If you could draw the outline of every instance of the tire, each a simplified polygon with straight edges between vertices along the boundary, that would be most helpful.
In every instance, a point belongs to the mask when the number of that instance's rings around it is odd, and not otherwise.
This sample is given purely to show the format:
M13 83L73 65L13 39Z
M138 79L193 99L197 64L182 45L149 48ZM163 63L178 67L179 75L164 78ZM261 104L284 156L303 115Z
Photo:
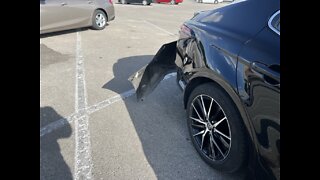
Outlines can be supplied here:
M93 15L92 20L92 29L97 30L101 30L105 28L107 24L107 18L106 14L102 11L100 10L96 10Z
M218 0L215 0L214 3L214 4L218 4Z
M193 90L188 99L187 110L188 115L187 123L190 136L193 144L198 153L203 160L212 167L220 171L232 173L242 171L248 160L248 142L246 132L241 118L237 110L230 97L219 87L213 83L206 83L200 85ZM204 114L204 112L210 115L208 119ZM204 106L206 111L199 109ZM211 109L210 107L211 101L212 102ZM202 122L199 116L203 119ZM211 121L209 123L207 119Z
M121 0L121 4L127 4L126 0Z
M147 1L145 0L143 0L142 3L144 6L148 5Z
M176 4L175 3L175 0L171 0L170 3L172 5Z

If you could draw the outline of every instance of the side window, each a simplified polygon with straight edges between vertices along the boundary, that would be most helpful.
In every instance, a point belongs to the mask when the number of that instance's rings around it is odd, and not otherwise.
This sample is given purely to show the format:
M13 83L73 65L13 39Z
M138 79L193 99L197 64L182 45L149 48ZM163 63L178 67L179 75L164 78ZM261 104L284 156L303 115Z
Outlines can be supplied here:
M274 14L273 14L269 20L268 24L269 28L273 30L273 31L279 35L280 35L280 10L278 11Z

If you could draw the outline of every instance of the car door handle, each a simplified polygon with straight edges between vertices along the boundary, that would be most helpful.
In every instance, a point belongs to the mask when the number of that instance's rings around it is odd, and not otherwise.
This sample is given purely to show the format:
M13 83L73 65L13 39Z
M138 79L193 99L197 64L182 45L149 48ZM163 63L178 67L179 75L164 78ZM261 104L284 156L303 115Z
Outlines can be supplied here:
M92 4L94 2L92 1L88 1L88 4Z
M64 6L68 4L66 2L62 2L61 5L62 6Z
M279 69L280 71L280 65L273 65L269 66L258 62L252 62L251 64L251 68L256 71L262 74L263 74L263 78L265 82L266 83L273 86L280 86L280 74Z

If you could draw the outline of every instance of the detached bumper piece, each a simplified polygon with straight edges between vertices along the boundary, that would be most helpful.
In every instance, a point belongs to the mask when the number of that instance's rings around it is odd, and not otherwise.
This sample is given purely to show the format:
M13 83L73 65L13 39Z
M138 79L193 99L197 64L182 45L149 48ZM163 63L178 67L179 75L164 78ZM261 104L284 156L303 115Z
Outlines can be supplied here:
M150 63L132 75L130 76L128 80L132 83L136 91L137 99L139 101L141 100L152 92L163 79L166 75L172 72L176 72L177 68L177 67L175 63L176 55L176 45L177 41L173 41L173 42L166 44L163 45L156 54Z

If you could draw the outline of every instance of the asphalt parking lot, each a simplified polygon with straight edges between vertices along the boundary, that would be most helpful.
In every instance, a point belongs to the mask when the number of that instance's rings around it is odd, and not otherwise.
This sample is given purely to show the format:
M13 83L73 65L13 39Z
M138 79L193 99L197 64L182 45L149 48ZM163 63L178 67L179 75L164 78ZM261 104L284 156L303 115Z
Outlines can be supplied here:
M161 46L178 38L178 29L184 21L191 18L196 11L218 8L229 3L213 4L198 4L191 0L186 0L181 4L177 5L159 4L152 4L151 6L114 4L117 17L102 31L95 31L87 28L44 35L40 37L40 77L40 179L217 179L243 179L242 175L230 175L221 173L211 168L200 158L189 139L186 122L186 117L182 102L182 93L176 84L174 74L169 75L163 80L155 91L142 102L137 102L134 92L133 87L127 79L132 74L149 62Z

